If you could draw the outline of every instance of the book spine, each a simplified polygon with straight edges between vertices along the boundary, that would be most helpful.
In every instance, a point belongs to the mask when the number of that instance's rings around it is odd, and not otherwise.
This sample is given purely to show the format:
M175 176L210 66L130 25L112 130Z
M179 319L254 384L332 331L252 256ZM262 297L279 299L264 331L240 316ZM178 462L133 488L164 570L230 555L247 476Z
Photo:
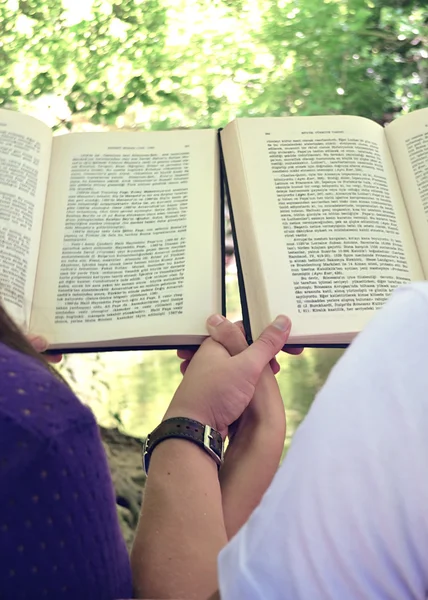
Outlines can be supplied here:
M219 129L218 133L219 137L220 159L222 193L226 200L226 203L223 201L224 205L227 203L231 225L234 251L237 268L238 285L239 289L241 309L244 329L247 343L250 345L253 341L252 337L248 306L244 280L241 263L239 248L233 213L233 209L225 166L222 146ZM223 223L224 239L222 239L223 264L225 265L225 223L224 206L223 213ZM224 270L224 287L226 290L226 279ZM225 309L226 307L226 298L225 300Z
M218 137L220 164L219 163L220 173L220 224L221 246L221 306L222 314L225 318L227 315L226 283L226 217L225 213L226 209L225 190L226 173L224 167L220 133L222 129L220 128L217 132L217 139Z

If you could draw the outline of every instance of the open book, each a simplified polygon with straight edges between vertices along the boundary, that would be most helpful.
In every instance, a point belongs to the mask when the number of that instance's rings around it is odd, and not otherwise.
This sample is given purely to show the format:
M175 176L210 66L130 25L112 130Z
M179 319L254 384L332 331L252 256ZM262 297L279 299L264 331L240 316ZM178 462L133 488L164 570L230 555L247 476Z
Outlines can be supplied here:
M365 118L349 116L336 116L239 119L226 126L221 135L240 261L241 295L252 336L257 337L265 326L280 312L291 316L293 324L290 342L299 345L328 345L349 343L387 299L395 288L411 281L428 279L428 108L401 117L385 128Z
M76 350L141 347L172 347L197 344L206 336L205 319L213 312L224 312L224 289L221 163L218 132L207 130L130 133L78 133L54 137L49 128L34 118L0 110L0 296L11 315L28 331L46 336L52 349ZM293 320L292 344L323 345L349 342L398 285L425 278L428 268L428 108L402 117L386 128L359 117L304 117L236 119L220 135L239 257L241 296L249 336L256 337L277 313L287 313Z
M221 225L218 132L209 130L133 133L82 133L54 136L49 128L34 118L0 109L0 295L8 311L25 331L46 336L51 349L74 350L135 347L172 347L200 343L206 335L205 321L208 315L222 310Z

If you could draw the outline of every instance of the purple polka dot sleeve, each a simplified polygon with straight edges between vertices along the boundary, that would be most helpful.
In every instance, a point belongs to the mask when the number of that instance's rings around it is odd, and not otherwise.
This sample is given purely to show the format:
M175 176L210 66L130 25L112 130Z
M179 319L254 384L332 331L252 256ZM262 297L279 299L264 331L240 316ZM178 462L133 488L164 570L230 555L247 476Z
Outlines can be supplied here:
M116 510L114 492L105 455L95 420L90 410L79 402L72 392L35 361L0 345L0 600L33 598L109 600L132 597L129 557L120 531Z

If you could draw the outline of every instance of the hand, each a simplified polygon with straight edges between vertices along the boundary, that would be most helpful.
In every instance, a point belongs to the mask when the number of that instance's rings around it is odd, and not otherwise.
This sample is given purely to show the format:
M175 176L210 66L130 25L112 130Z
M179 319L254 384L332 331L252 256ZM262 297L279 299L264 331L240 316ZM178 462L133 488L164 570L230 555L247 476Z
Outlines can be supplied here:
M48 344L44 337L32 335L28 335L27 338L30 343L37 352L42 353L48 348ZM52 355L44 355L45 360L52 364L59 363L63 358L62 354L54 354Z
M282 349L284 352L293 355L299 355L303 352L304 348L303 346L289 346L287 347Z
M270 366L264 368L252 399L240 417L229 428L229 442L219 476L221 488L224 521L229 540L248 519L268 488L279 465L284 445L286 427L285 412L279 389L274 375L279 369L278 363L273 359ZM241 322L234 326L217 327L212 334L213 339L224 346L232 357L248 348ZM181 366L182 373L186 371L196 351L186 350L177 351L178 357L185 359ZM257 473L256 479L253 473Z
M229 427L229 449L231 440L235 437L238 430L247 429L251 425L263 424L269 426L277 426L276 428L285 432L285 416L284 409L278 386L274 376L279 372L280 366L274 357L270 362L271 369L265 368L257 385L253 398L237 421ZM237 355L248 347L242 321L238 321L233 325L229 324L227 327L217 328L212 332L211 337L228 351L231 356ZM180 365L180 371L184 375L192 359L197 352L197 348L193 349L178 349L177 356L184 361ZM290 347L290 354L300 354L304 348Z
M281 423L284 423L283 430L285 435L285 416L282 401L278 403L273 400L274 396L278 397L279 391L275 378L269 377L267 373L263 373L255 392L253 399L239 419L229 427L229 438L236 436L237 430L248 429L249 422L276 425L281 429ZM225 329L217 328L212 331L212 338L223 345L232 357L248 348L242 321L237 321L233 329L229 327ZM197 350L196 346L194 349L179 349L176 354L183 361L180 365L180 371L184 375ZM304 351L303 347L288 346L281 350L292 355L299 355ZM275 376L279 371L280 366L274 357L270 362L271 370ZM274 407L274 403L277 407L271 416L268 412ZM273 418L268 419L269 415Z
M228 351L213 339L223 330L235 327L223 317L214 314L207 322L208 331L213 336L207 339L196 353L187 368L182 382L176 392L165 417L182 416L189 417L214 427L224 438L227 434L229 426L239 418L248 405L254 394L256 386L264 369L281 349L288 337L292 325L286 316L279 317L263 331L261 335L252 345L236 356L231 357Z
M189 365L191 360L195 354L199 347L194 347L194 349L179 349L177 352L177 356L184 361L180 365L180 370L183 376ZM288 346L282 349L282 351L288 354L293 355L300 355L303 351L305 347L299 346ZM270 363L272 370L275 375L279 372L280 366L275 357ZM245 339L245 334L242 321L239 321L235 323L240 329L244 337L245 347L248 347ZM231 356L235 353L230 352Z

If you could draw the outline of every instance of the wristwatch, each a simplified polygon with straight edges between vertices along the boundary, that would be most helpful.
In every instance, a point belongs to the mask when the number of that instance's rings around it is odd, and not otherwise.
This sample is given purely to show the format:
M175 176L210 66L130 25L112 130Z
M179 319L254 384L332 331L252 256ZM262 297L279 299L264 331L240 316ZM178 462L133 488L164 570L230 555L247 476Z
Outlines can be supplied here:
M148 435L144 446L143 457L143 464L146 475L148 473L151 455L155 447L164 440L171 438L177 438L189 440L204 449L215 461L219 469L223 462L224 450L223 440L219 432L208 425L205 425L195 420L183 417L174 417L164 421Z

